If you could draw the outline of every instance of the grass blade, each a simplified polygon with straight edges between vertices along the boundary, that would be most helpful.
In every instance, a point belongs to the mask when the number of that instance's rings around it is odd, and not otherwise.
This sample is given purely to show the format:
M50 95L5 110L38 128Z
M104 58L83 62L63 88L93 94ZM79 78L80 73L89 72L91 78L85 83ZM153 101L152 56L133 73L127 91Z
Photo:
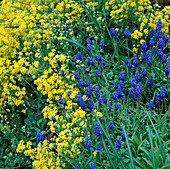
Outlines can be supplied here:
M155 158L153 144L150 130L149 125L147 126L148 128L149 138L151 146L152 155L153 169L155 169Z
M123 125L124 134L126 139L126 145L127 143L129 153L131 164L132 169L135 169L135 166L132 153L131 150L128 140L128 139L125 128Z

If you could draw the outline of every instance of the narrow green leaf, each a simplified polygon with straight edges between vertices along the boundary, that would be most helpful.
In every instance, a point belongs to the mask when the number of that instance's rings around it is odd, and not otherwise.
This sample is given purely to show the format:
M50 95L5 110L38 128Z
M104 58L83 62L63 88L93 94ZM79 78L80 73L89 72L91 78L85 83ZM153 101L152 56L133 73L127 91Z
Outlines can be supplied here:
M155 157L153 145L151 134L150 129L148 124L147 128L148 127L149 138L151 146L152 153L152 157L153 169L155 169Z
M87 50L84 46L77 42L73 40L66 38L64 39L62 39L68 42L70 42L76 45L77 46L81 47L82 48L87 51Z
M125 134L126 144L127 144L129 153L131 164L132 169L135 169L135 165L134 162L133 157L129 143L127 133L126 135L126 131L124 126L123 124L124 136Z
M18 7L12 6L10 6L10 7L20 10L24 11L24 9Z
M101 136L103 145L106 152L106 154L109 160L112 167L112 168L116 169L116 168L109 154L110 154L108 150L105 142L103 136Z

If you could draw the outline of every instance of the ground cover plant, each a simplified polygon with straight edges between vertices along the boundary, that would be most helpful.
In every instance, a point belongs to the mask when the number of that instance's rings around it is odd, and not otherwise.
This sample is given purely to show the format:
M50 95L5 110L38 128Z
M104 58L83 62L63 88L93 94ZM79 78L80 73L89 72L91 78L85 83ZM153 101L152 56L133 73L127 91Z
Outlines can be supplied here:
M159 6L158 2L152 3L148 0L109 0L98 1L82 0L21 0L2 0L0 10L0 128L0 168L28 168L41 169L74 168L78 169L91 168L132 168L141 169L158 168L165 169L170 167L169 145L170 87L170 61L169 57L170 49L170 11L170 6Z

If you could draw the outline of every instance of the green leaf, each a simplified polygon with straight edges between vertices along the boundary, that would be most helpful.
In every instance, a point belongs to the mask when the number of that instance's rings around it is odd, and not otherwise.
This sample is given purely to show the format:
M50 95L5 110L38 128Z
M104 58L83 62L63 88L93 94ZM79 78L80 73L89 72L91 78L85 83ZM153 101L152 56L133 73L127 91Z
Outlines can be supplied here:
M28 119L24 119L25 124L28 126L30 125L30 121Z

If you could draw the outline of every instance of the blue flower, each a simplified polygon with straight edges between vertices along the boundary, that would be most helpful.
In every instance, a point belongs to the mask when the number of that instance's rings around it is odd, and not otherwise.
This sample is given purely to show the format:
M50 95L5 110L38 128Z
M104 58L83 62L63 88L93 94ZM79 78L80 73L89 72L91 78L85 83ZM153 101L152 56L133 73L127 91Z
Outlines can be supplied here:
M100 64L101 73L102 71L103 73L104 67L103 69L103 64Z
M94 57L88 57L88 62L91 66L95 66L95 62L93 58Z
M160 99L160 94L156 94L156 99L157 103L159 103L161 98Z
M152 109L154 108L154 104L153 100L150 100L149 106L151 110Z
M140 80L140 76L139 71L137 71L135 72L135 76L134 76L136 81L139 82Z
M95 70L95 74L97 78L99 77L99 73L98 70Z
M124 77L125 77L123 72L120 72L119 77L119 81L122 81L120 80L124 81Z
M163 64L167 62L167 57L165 53L162 58L162 62Z
M165 44L169 41L169 37L167 35L163 35L163 39L165 43Z
M69 90L67 93L68 98L69 96L70 98L71 93L72 94Z
M163 49L165 46L165 40L164 42L163 38L160 38L158 41L158 47L159 49Z
M129 96L131 99L132 101L134 98L134 96L135 92L133 87L131 87L129 91Z
M159 40L162 36L161 31L157 31L156 35L156 39Z
M163 86L160 94L161 99L164 99L166 96L166 86Z
M122 137L122 141L123 141L127 140L125 138L124 130L122 130L121 137Z
M79 72L78 74L77 69L74 74L74 78L77 80L79 80Z
M90 84L88 79L86 79L85 82L85 87L88 87L89 85Z
M66 22L66 31L69 31L68 24Z
M163 55L163 50L161 49L159 49L158 52L158 56L161 60Z
M142 53L141 57L142 61L145 61L146 59L146 54L144 53Z
M104 48L104 43L101 39L100 44L101 48Z
M98 98L98 104L101 105L102 103L102 98Z
M142 67L141 74L144 79L146 76L146 71L145 67Z
M82 79L81 78L79 81L80 88L81 86L83 89L84 83Z
M133 63L135 67L138 67L139 63L138 59L136 55L134 55L133 59Z
M98 61L102 64L103 62L102 56L99 52L97 56Z
M63 101L62 96L59 96L58 102L61 104L63 104Z
M87 73L88 73L87 68L88 67L84 66L84 72Z
M77 95L78 95L78 101L81 102L81 99L82 95L80 94L80 90Z
M118 87L118 84L116 82L114 85L114 86L115 91Z
M120 150L121 148L121 143L122 145L120 138L117 138L116 142L115 143L117 150Z
M148 84L149 87L151 88L153 86L153 82L152 77L149 77Z
M114 130L114 126L112 121L109 121L109 128L110 130Z
M128 28L125 28L124 35L126 39L128 38L129 34Z
M90 91L93 91L93 85L91 83L89 86Z
M87 44L91 44L91 39L89 38L87 38Z
M102 153L101 147L99 143L97 143L96 148L97 151L101 151Z
M121 98L122 96L122 90L120 86L118 88L118 93L117 94L118 98Z
M53 122L56 122L56 119L53 115L51 118Z
M82 61L82 55L80 51L78 53L78 60Z
M111 28L110 35L111 33L111 37L117 37L118 36L117 31L113 28Z
M154 33L154 28L151 28L151 30L149 34L151 38L154 36L155 32Z
M85 139L84 143L87 149L91 151L91 146L92 148L91 143L91 139L90 141L89 137L85 137Z
M150 42L150 46L152 49L155 43L153 38L151 38Z
M100 91L99 86L96 86L95 89L95 95L97 99L100 97Z
M156 56L157 54L157 48L155 46L153 49L153 55Z
M168 26L169 32L170 34L170 22Z
M93 127L94 133L97 137L100 137L102 135L100 127L97 121L96 123L95 121L94 125L94 129Z
M90 169L95 169L95 166L93 162L90 162Z
M103 94L103 97L102 102L105 104L107 104L107 99L105 94Z
M88 44L87 47L88 52L91 52L91 44Z
M132 87L135 87L137 83L136 79L134 77L131 82Z
M119 87L120 86L122 91L124 91L124 86L123 81L120 81L119 83Z
M127 65L130 70L132 68L132 64L131 61L128 61Z
M89 99L88 102L88 107L90 111L90 113L93 109L93 104L91 99Z
M116 91L114 92L113 93L113 98L116 103L117 100L117 96L118 98L117 93Z
M167 64L165 67L165 75L168 76L170 72L169 66Z
M148 65L151 66L152 66L152 57L148 57Z
M142 48L143 52L146 52L147 50L147 45L145 41L143 41L142 44Z
M86 107L85 103L82 97L80 99L80 106L83 111L84 109L85 111Z
M139 83L140 84L136 84L135 88L135 92L136 98L139 98L143 88L142 89L142 85Z
M149 49L146 53L146 59L147 59L152 56L152 54L150 50Z
M109 109L113 108L112 107L110 103L108 105Z
M85 90L85 94L89 99L91 96L91 95L89 87L86 87Z
M44 141L44 137L40 129L39 130L38 128L36 137L39 142L43 142Z
M118 104L117 103L115 109L116 107L116 111L117 110L120 108Z
M161 31L161 29L162 23L161 18L159 18L156 26L156 31Z
M128 64L128 57L125 57L125 63Z
M76 165L75 169L80 169L79 165Z
M66 71L62 70L60 72L62 76L65 76L65 72Z

